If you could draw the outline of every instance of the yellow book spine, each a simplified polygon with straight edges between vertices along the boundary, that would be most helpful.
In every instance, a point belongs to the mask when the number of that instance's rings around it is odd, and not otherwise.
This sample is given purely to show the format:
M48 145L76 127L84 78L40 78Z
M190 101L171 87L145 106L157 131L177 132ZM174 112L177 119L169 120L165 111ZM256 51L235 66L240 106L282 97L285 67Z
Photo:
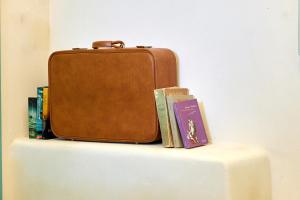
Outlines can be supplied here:
M42 114L43 120L47 120L49 117L49 113L48 98L48 88L46 87L44 88L43 89L43 110Z

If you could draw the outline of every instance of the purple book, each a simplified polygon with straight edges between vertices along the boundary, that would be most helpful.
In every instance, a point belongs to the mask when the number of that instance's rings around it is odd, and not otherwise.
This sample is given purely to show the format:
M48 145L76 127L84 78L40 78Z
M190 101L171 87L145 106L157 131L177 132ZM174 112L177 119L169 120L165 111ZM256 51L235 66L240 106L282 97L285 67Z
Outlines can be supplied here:
M174 103L174 109L177 121L182 139L184 146L184 148L191 148L200 146L204 145L208 143L208 141L203 123L197 100L195 99L191 99L193 100L188 100L180 102Z

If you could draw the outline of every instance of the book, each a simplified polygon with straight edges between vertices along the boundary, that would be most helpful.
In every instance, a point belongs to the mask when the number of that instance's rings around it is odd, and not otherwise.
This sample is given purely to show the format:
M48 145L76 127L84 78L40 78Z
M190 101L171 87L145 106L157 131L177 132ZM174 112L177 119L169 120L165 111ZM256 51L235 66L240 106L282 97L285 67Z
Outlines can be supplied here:
M162 138L162 142L164 147L174 147L172 135L169 118L168 109L166 100L166 96L183 95L188 95L189 92L187 88L171 87L167 88L163 88L154 90L155 99L160 128Z
M50 119L48 118L45 122L44 120L45 126L44 124L44 129L42 133L42 138L45 139L52 139L57 137L53 134L53 133L51 129Z
M204 145L208 143L208 141L206 133L201 115L199 108L198 103L196 99L191 99L193 100L188 100L180 102L174 103L174 109L176 118L179 128L183 143L184 147L185 148L189 149L190 148L196 147Z
M48 87L43 87L43 95L42 104L43 102L42 111L42 117L44 122L49 118L48 101ZM46 123L44 123L43 126L44 129Z
M43 102L42 110L43 128L42 134L42 138L45 139L50 139L55 138L55 136L52 131L51 128L50 120L49 115L49 111L48 94L48 87L43 87L43 93L42 104Z
M28 117L29 133L29 138L35 138L37 137L36 126L37 109L37 98L35 97L29 97L28 100Z
M191 95L176 95L174 96L167 96L167 101L169 116L171 129L173 140L174 147L181 148L179 147L183 147L183 145L180 133L176 119L173 107L173 104L176 102L184 101L185 100L189 100L195 98Z
M42 119L43 111L43 88L45 87L38 87L37 90L37 111L36 126L37 138L40 139L42 138L43 124L43 117Z

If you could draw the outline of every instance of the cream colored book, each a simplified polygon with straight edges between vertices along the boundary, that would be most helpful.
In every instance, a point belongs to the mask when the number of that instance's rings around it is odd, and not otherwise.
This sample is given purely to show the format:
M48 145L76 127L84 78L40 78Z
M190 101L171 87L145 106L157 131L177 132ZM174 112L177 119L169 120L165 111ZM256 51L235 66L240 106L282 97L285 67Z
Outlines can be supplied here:
M169 88L163 88L154 90L155 99L156 101L156 105L159 122L162 139L163 146L166 147L174 147L172 134L171 130L167 104L166 100L166 96L183 95L188 95L189 92L187 88L171 87Z
M181 136L177 123L173 107L173 104L176 102L184 101L185 100L189 100L194 98L194 96L190 95L177 95L173 96L168 96L166 97L167 101L168 109L169 116L171 129L173 140L174 147L181 148L179 147L183 147L183 144Z

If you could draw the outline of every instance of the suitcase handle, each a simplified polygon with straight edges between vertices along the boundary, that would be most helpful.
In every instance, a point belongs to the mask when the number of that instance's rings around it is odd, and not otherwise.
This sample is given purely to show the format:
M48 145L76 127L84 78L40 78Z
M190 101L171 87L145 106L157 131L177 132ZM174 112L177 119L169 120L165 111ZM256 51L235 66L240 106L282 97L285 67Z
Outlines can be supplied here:
M125 43L123 41L119 40L115 41L97 41L93 42L92 47L94 49L109 47L112 48L123 48L125 47Z

